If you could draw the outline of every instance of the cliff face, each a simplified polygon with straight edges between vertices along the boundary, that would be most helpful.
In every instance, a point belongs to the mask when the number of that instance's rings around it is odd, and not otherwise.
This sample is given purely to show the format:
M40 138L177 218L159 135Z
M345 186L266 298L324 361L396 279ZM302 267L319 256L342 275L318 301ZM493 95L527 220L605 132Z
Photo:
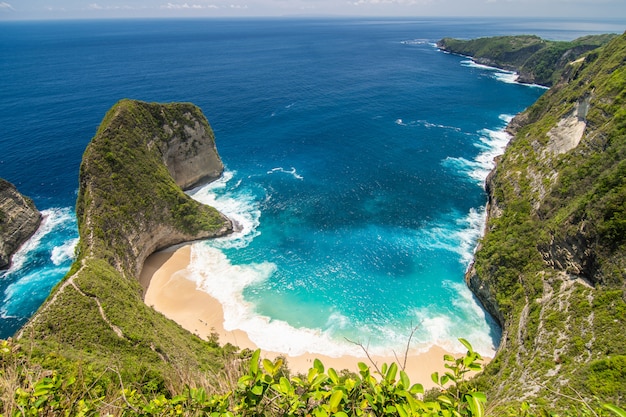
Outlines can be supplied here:
M200 204L184 194L180 186L190 186L205 178L216 178L224 169L217 154L212 130L199 109L189 103L158 104L123 99L108 112L84 154L79 177L80 184L76 210L80 237L77 259L66 277L55 289L47 301L19 334L22 340L41 352L60 351L68 359L82 358L107 367L107 358L119 357L121 372L138 373L143 372L172 373L171 367L183 364L191 369L205 369L220 361L211 357L208 346L143 303L142 290L137 279L146 257L156 250L185 241L220 236L232 231L232 223L213 208Z
M498 354L479 381L497 406L526 400L539 405L559 404L559 408L577 408L579 397L590 403L597 400L624 405L626 388L626 348L623 342L626 314L626 113L626 35L622 35L605 46L568 65L563 79L508 125L513 138L487 181L489 201L486 231L466 279L469 286L503 326L503 336Z
M35 233L41 222L41 215L31 200L19 193L15 187L4 179L0 179L0 269L4 269L10 266L11 257L18 248Z
M517 72L519 82L552 86L559 78L563 70L567 67L569 62L574 61L590 50L595 49L611 40L615 35L600 35L586 36L570 42L554 41L545 40L533 35L503 36L468 40L444 38L436 44L442 50L471 57L478 63Z

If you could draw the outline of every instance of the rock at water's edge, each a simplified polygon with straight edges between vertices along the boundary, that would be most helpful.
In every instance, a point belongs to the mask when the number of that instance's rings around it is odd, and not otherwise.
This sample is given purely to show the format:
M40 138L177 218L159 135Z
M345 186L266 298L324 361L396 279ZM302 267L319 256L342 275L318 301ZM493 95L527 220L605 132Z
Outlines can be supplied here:
M10 265L11 257L20 246L32 236L40 225L42 217L40 212L36 208L33 201L19 193L15 186L6 180L0 178L0 269L7 269Z

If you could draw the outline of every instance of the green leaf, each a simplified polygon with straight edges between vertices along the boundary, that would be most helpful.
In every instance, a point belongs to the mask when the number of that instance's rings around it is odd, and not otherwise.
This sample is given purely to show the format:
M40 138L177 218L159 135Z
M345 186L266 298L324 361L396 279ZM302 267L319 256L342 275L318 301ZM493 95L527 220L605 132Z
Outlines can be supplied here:
M332 416L337 417L350 417L345 412L341 411L336 413Z
M476 393L466 394L465 399L468 404L473 417L484 417L485 411L484 404L486 400L484 394L477 392Z
M256 396L261 396L263 393L263 386L261 385L254 385L251 389L252 394L253 394Z
M464 345L469 352L473 352L473 349L471 345L467 340L463 338L459 338L458 340Z
M337 390L332 393L332 394L329 401L329 407L331 412L335 413L338 411L340 403L343 398L343 393L341 390Z
M324 372L324 366L322 362L318 359L316 358L314 361L313 365L314 367L320 374Z
M445 395L441 395L436 399L441 403L446 404L451 406L453 405L453 401L447 396Z
M283 377L281 377L280 380L280 385L279 383L282 392L286 394L290 393L292 388L290 382L287 378Z
M408 376L404 370L401 370L400 373L400 380L404 389L408 389L410 386L410 380Z
M443 357L443 358L445 361L449 361L454 362L455 360L456 359L452 356L448 354L445 354Z
M359 370L362 372L370 371L369 370L369 366L362 362L359 362L358 365Z
M409 414L405 408L403 404L397 404L396 407L398 413L400 417L409 417Z
M435 372L431 374L431 379L435 384L439 384L439 376L438 372Z
M626 410L611 404L603 404L603 407L617 415L619 417L626 417Z
M336 372L333 368L329 368L328 371L328 375L334 384L339 384L339 378Z
M389 368L386 374L385 378L387 382L391 383L395 380L397 373L398 369L398 365L394 362L389 366Z
M250 374L255 376L258 372L259 361L261 350L257 349L253 354L250 361Z
M273 375L274 373L274 365L271 361L267 359L263 359L262 364L263 367L265 371L269 374Z
M412 395L421 394L425 393L424 392L424 388L422 384L417 383L412 386L411 387L409 391Z
M320 385L328 380L328 378L327 376L323 374L318 374L312 382L310 388L311 390L315 389Z

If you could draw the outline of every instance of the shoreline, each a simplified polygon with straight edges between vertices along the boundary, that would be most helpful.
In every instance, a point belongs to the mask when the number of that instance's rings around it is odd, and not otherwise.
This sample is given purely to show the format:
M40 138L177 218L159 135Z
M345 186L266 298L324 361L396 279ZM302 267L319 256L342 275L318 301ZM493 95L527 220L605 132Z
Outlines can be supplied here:
M205 340L209 339L213 333L218 335L220 346L229 343L242 349L256 350L258 346L250 340L247 334L242 330L226 331L223 326L224 319L222 306L220 302L207 293L197 289L195 282L187 278L187 270L191 256L191 248L189 244L183 244L155 252L146 259L139 278L139 282L144 290L144 303L180 325L187 330ZM358 363L363 362L369 365L374 372L374 367L367 357L348 356L334 357L319 354L307 353L295 356L282 352L274 352L262 350L262 357L273 359L279 356L285 357L288 366L292 373L307 373L315 359L320 359L326 368L332 367L338 371L345 369L358 373ZM420 383L427 389L436 387L431 378L433 372L445 372L443 355L459 356L434 345L426 352L407 355L405 371L413 383ZM379 367L384 363L399 362L395 357L372 355L371 360ZM490 358L484 358L483 365L488 362Z

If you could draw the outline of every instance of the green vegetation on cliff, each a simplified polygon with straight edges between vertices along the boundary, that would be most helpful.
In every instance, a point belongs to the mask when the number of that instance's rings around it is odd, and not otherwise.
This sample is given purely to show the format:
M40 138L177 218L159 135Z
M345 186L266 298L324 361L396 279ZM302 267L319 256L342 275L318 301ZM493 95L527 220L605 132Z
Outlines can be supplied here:
M436 44L442 49L454 53L473 57L478 63L518 72L521 82L551 86L559 80L562 71L568 63L577 59L585 53L607 43L617 35L605 34L582 37L570 42L545 40L539 37L532 35L504 36L466 40L447 38L441 40Z
M560 408L571 407L580 398L598 398L618 404L626 402L626 292L626 46L626 34L563 69L566 77L511 123L510 130L515 135L488 181L490 200L490 215L486 233L476 254L474 268L468 276L471 285L504 325L502 345L496 358L487 367L481 382L495 402L507 406L516 401L527 400L539 405L558 404Z
M281 361L261 360L257 351L234 354L234 348L200 340L144 304L137 276L146 257L156 249L183 241L228 233L233 225L219 213L188 198L179 187L195 176L167 166L179 156L193 158L204 141L214 146L211 129L199 110L190 104L162 105L123 100L110 110L85 153L81 170L77 212L81 240L74 266L14 342L4 342L0 347L0 401L4 410L19 415L59 414L104 415L378 415L482 416L486 414L547 415L546 410L559 410L562 415L626 415L624 410L611 406L600 408L606 402L623 407L626 393L626 348L623 342L626 322L626 94L626 34L562 67L563 79L509 125L514 137L488 181L490 202L488 226L467 281L504 327L499 353L478 378L465 383L465 372L480 370L479 357L468 344L465 358L444 357L449 372L432 377L441 390L423 394L420 386L411 384L395 363L373 371L363 363L358 375L335 372L316 361L307 375L291 377ZM538 37L520 37L519 51L535 49Z
M53 358L54 366L76 368L82 363L89 363L86 372L97 374L113 368L126 381L147 382L160 387L167 383L180 383L182 376L221 368L224 351L214 343L208 343L189 333L142 302L142 290L137 277L146 257L160 248L195 239L223 235L231 230L231 223L213 208L202 205L188 197L176 183L164 162L165 156L173 147L187 149L186 141L199 141L194 146L199 149L202 141L214 146L212 132L200 110L191 104L153 104L123 99L109 111L85 152L80 172L80 185L76 208L80 238L76 259L67 276L58 284L46 302L19 334L20 343L33 355L32 360L47 363Z

